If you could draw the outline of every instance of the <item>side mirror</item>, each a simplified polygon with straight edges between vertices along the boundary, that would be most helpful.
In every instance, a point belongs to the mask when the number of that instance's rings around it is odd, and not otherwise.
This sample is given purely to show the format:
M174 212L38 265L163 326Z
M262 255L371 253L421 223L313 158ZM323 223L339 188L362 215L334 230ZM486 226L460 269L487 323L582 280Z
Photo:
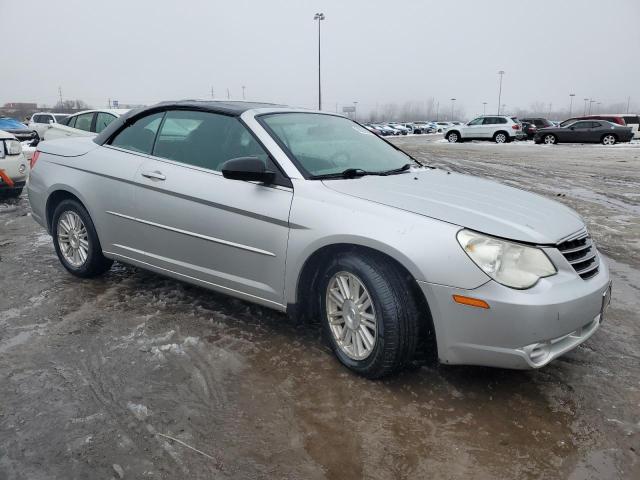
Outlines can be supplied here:
M240 157L226 161L222 166L222 173L224 178L245 181L258 181L267 184L273 183L275 176L275 172L266 169L264 162L255 157Z

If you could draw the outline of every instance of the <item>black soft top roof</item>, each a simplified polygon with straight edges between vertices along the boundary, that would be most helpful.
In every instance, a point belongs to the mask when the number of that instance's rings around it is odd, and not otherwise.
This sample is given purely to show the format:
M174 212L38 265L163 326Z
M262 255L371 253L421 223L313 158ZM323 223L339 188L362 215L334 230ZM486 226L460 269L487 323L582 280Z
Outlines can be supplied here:
M120 130L123 125L130 122L135 119L155 112L173 109L185 109L207 111L234 116L239 116L247 110L262 108L270 108L285 107L282 105L268 103L236 101L179 100L181 101L166 101L151 106L134 109L121 116L116 120L112 122L98 135L94 138L94 142L101 145L105 143L116 131Z

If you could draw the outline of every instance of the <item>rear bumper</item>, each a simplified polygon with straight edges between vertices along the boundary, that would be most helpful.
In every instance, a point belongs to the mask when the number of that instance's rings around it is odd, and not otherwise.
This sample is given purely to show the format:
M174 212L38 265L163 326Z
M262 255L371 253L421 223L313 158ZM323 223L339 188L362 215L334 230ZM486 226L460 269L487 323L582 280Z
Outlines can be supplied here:
M0 180L0 190L25 188L26 182L27 181L17 181L13 182L13 185L10 185L2 181L1 177Z
M14 185L10 185L0 176L0 189L13 188L19 188L24 187L29 171L29 163L22 153L18 155L5 156L4 158L0 158L0 169L3 173L3 176L8 177Z
M589 280L583 280L574 273L565 272L540 280L536 286L527 290L514 290L492 281L472 290L419 282L431 309L436 334L439 358L441 363L479 365L515 369L531 369L541 367L585 341L595 333L602 321L602 313L610 298L610 281L608 269L604 261L600 260L600 272ZM490 306L489 310L455 303L451 297L455 294L485 300Z

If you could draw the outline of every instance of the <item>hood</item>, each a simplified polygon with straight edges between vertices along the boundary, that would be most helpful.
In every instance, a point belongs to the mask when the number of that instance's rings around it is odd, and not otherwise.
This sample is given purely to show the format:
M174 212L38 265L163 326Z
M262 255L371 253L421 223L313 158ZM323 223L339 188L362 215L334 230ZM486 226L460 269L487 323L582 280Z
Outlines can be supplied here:
M477 177L450 172L438 169L417 169L403 174L388 176L368 176L352 179L326 180L322 182L329 188L338 192L440 220L498 237L536 244L553 244L585 227L577 212L559 203L541 196Z

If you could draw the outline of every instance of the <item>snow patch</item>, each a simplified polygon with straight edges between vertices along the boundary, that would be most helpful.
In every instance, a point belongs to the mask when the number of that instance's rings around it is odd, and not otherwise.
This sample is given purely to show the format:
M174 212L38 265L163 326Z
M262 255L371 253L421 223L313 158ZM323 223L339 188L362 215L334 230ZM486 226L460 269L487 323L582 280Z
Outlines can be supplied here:
M128 402L127 407L133 414L138 420L143 420L147 418L150 414L149 410L145 405Z

